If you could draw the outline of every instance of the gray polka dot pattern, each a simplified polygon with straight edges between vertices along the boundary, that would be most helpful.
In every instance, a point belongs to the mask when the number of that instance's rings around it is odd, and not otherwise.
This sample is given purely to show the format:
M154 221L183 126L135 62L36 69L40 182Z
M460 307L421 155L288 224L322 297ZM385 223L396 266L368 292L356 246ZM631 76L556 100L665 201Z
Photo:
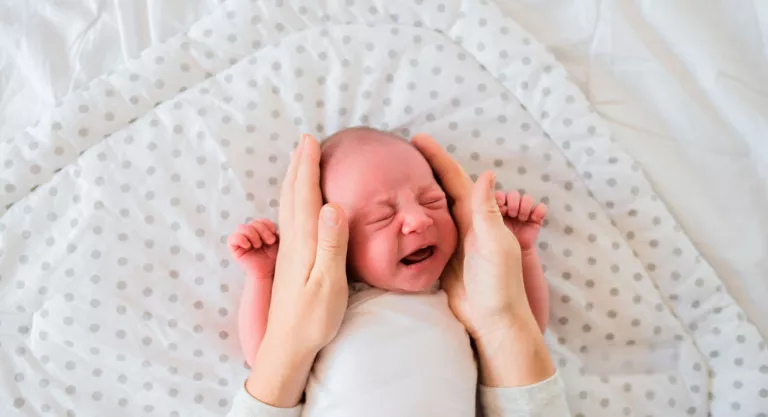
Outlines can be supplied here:
M754 416L768 408L768 351L765 343L724 290L714 272L698 254L631 159L611 139L604 126L561 67L539 44L487 2L410 1L378 3L362 0L346 3L354 13L345 14L311 5L232 0L176 38L150 49L140 58L65 98L58 109L24 132L25 141L0 142L0 172L0 231L6 246L0 246L0 285L4 285L0 348L9 355L2 365L16 385L0 392L0 401L21 411L88 416L106 408L123 415L223 415L235 389L246 375L237 341L235 313L243 275L230 263L223 238L240 223L254 217L276 217L280 182L290 151L303 131L323 137L349 125L367 124L408 136L416 132L433 133L474 178L485 169L495 169L499 188L526 190L552 208L538 245L551 287L551 325L546 337L567 387L573 415L702 415Z

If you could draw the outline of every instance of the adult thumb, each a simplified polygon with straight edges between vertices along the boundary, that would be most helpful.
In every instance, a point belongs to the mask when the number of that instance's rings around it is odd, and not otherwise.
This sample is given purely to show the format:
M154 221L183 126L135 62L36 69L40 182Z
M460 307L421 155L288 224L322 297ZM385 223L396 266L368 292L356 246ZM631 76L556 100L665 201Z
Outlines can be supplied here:
M312 275L321 279L346 279L346 262L349 232L347 220L345 214L341 208L334 204L325 204L320 211L318 226L318 244L316 257Z
M495 182L495 174L491 171L486 171L478 178L473 187L472 194L472 216L473 226L476 231L482 235L496 227L503 226L503 219L496 200L494 188Z

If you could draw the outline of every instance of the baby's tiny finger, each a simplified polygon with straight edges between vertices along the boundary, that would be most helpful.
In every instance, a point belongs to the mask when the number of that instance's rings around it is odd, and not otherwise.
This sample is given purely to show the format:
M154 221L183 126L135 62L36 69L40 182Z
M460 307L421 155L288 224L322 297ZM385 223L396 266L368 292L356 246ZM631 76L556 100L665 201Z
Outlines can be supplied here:
M238 248L242 247L242 248L246 249L250 248L250 243L241 232L236 232L228 237L227 242L231 249Z
M530 216L530 220L541 225L547 213L548 208L545 204L539 203L533 210Z
M520 204L520 208L518 218L523 221L527 221L528 220L534 205L534 199L529 195L527 194L522 197Z
M505 206L506 204L506 196L504 192L500 191L496 191L495 194L495 198L497 203L499 207Z
M236 259L240 258L241 257L246 253L248 249L243 248L238 246L233 248L232 251L235 258Z
M506 201L508 209L507 215L510 217L517 217L519 213L521 197L519 191L510 191L507 195L507 201Z
M262 246L262 241L260 236L257 230L251 224L246 226L247 231L245 235L250 242L253 248L257 249Z
M496 191L495 194L495 198L500 211L502 216L505 216L507 212L506 197L505 193L501 191Z
M273 234L277 234L277 228L276 224L268 219L259 219L260 222L267 226L267 227Z
M262 241L263 242L270 245L274 243L276 237L262 221L252 222L252 226L257 230Z

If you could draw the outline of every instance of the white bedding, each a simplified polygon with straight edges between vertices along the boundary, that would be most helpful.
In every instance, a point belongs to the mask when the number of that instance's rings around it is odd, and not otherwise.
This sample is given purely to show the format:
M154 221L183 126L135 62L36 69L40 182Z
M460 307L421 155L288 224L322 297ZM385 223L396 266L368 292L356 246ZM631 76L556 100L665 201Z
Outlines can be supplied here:
M278 185L291 146L302 130L321 136L345 126L363 123L407 134L421 130L434 134L472 173L495 167L502 187L523 188L550 201L552 215L540 243L553 291L553 323L548 339L569 390L569 399L575 415L752 415L767 409L768 361L765 342L724 289L705 250L702 258L674 218L657 194L659 188L675 189L681 182L649 183L624 148L636 151L631 136L616 143L557 61L539 43L491 5L472 2L358 2L352 7L233 1L209 6L211 14L108 74L83 78L79 87L54 107L38 96L35 118L5 129L0 168L0 204L10 206L0 221L0 336L4 374L13 376L0 381L2 415L33 415L48 408L55 415L138 415L220 415L226 410L235 387L245 374L234 337L234 307L243 276L228 261L222 238L250 215L274 217ZM706 249L726 249L725 264L740 257L761 261L754 242L737 254L733 244L705 236L694 241ZM703 228L709 216L703 208L676 216ZM12 100L3 100L5 118L23 114ZM736 229L748 237L765 221L758 212L749 229ZM727 280L754 285L754 297L764 285L757 278ZM740 215L761 206L729 204ZM739 173L741 179L759 179L758 170ZM755 187L748 195L760 200L764 188ZM739 273L765 268L756 261ZM739 300L754 314L762 307ZM718 221L743 221L737 214L725 220L716 212ZM508 17L521 11L508 6Z
M503 0L498 7L553 51L627 152L640 164L662 199L763 335L768 335L768 218L768 181L764 167L768 167L768 93L762 85L768 77L768 4L759 0L720 0L661 2L589 0ZM144 50L182 31L191 23L210 13L221 1L207 0L175 0L158 2L10 2L0 6L0 140L13 136L70 92L137 56Z

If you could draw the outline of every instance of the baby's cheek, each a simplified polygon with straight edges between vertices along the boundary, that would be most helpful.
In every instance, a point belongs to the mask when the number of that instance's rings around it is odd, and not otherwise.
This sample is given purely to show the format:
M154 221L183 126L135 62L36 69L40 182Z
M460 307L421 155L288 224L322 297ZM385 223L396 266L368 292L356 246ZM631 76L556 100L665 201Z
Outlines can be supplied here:
M378 285L379 281L387 279L387 277L392 275L392 256L393 246L385 236L378 234L367 235L361 239L355 241L355 247L353 251L350 247L350 254L353 267L360 276L373 285Z

